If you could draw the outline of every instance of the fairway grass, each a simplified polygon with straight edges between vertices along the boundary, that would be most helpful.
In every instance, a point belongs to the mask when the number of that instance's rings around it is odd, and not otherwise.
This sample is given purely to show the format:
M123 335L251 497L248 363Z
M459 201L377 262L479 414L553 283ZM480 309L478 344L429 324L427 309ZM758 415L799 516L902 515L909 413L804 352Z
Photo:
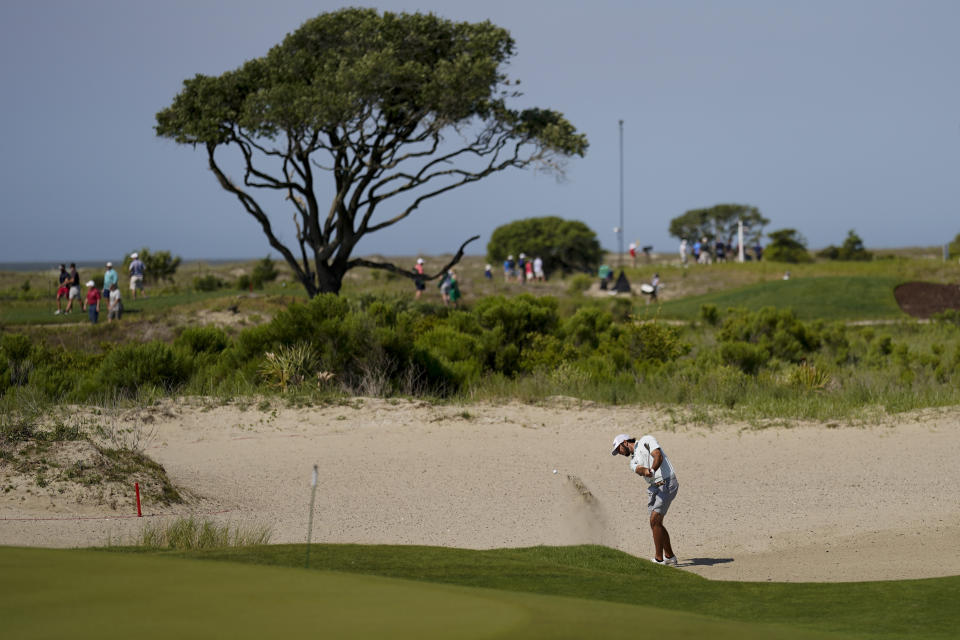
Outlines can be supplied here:
M640 627L656 628L673 638L761 639L843 638L783 626L728 621L656 607L665 598L651 581L642 605L613 603L597 599L560 597L320 570L206 561L150 555L3 547L0 552L3 579L0 583L0 614L5 638L126 638L151 639L228 637L233 638L286 638L290 637L423 639L444 638L612 638L635 634Z

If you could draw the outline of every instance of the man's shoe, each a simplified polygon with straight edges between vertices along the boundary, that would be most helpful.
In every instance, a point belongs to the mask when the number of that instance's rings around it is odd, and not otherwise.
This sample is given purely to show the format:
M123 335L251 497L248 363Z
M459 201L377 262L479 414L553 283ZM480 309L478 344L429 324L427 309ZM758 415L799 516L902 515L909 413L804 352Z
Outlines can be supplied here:
M667 566L678 567L678 560L676 556L670 557L665 556L663 562L664 565Z
M54 313L54 315L60 315L61 313L61 311L60 310L56 310Z
M650 558L651 562L652 562L659 565L663 565L664 563L665 562L661 560L657 560L654 556L654 558Z

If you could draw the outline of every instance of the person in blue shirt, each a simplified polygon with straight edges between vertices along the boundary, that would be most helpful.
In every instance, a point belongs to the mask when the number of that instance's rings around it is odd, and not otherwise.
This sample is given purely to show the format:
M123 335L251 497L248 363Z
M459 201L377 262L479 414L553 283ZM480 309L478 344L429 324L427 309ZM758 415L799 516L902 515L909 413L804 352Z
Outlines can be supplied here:
M106 262L106 269L104 275L102 297L104 299L109 299L111 286L113 284L117 284L119 276L113 266L112 262Z

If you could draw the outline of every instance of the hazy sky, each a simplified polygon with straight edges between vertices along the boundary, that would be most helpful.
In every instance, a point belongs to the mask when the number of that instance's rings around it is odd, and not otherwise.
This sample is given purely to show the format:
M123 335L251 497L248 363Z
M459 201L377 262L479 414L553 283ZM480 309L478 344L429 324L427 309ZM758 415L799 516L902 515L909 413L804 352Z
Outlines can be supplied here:
M362 3L391 11L431 11L453 20L490 20L510 31L518 46L509 71L526 93L517 105L556 108L590 139L587 157L570 161L566 182L527 170L503 174L432 200L406 221L361 242L360 254L432 254L452 251L471 234L482 235L469 252L482 254L494 228L517 218L551 215L586 221L607 248L616 248L619 214L619 120L623 118L625 240L675 252L677 243L668 233L669 220L688 210L730 202L754 205L772 222L766 229L798 228L813 249L840 242L854 228L870 248L943 244L960 231L960 1L769 1L416 1ZM217 184L205 164L205 153L154 136L155 116L196 72L215 76L262 54L309 18L346 5L327 1L7 0L0 4L0 82L2 101L0 172L0 262L116 259L143 245L188 257L259 257L271 251L256 222ZM286 241L293 238L291 211L275 211L275 226Z

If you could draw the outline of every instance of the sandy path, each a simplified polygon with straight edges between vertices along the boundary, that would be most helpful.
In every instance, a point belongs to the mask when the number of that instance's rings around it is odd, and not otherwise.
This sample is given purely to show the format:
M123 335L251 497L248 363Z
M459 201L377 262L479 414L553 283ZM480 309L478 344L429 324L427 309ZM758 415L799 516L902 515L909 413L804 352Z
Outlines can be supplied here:
M648 558L651 554L644 481L630 473L625 458L609 456L609 443L618 431L656 434L677 469L681 491L666 520L683 566L709 578L738 580L841 581L960 575L960 411L928 412L899 419L896 425L865 428L806 426L752 430L729 426L709 428L674 425L668 415L646 410L575 405L435 407L419 403L364 400L359 405L265 412L224 407L205 410L184 406L156 423L156 437L147 453L164 465L175 483L202 496L193 506L174 509L177 513L226 511L213 517L237 524L270 524L274 542L302 542L306 539L311 467L316 462L320 468L313 536L314 541L419 544L482 548L597 542ZM55 546L95 545L131 537L144 522L135 518L26 520L20 518L104 517L115 514L105 507L81 506L53 498L23 499L15 493L0 497L0 544Z

